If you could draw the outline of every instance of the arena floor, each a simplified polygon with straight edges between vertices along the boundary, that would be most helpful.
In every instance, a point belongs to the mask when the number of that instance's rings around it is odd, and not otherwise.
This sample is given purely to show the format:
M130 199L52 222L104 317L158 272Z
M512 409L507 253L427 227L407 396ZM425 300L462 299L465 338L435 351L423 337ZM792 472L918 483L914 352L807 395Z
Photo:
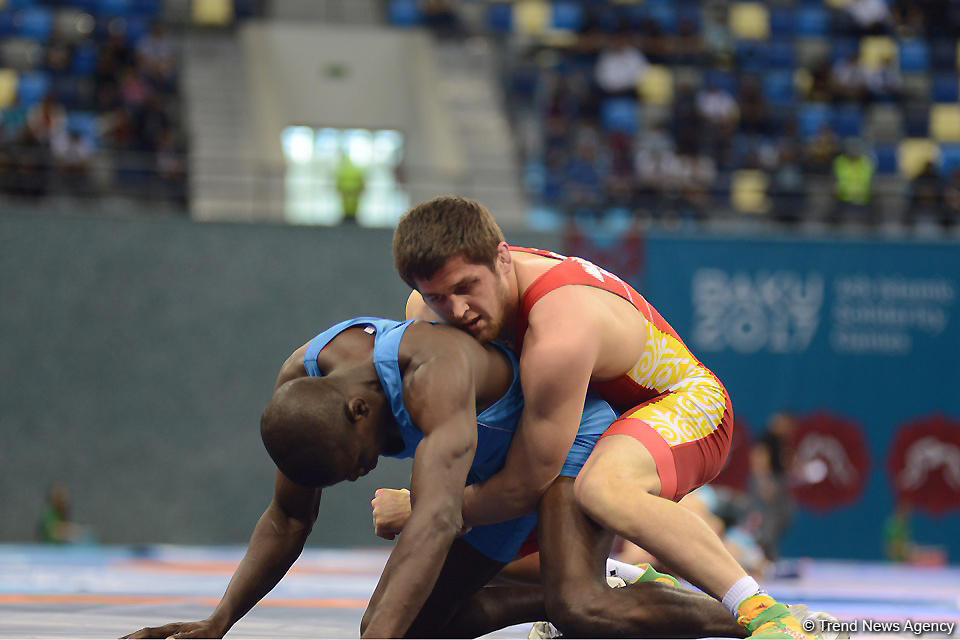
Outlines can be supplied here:
M206 617L216 604L244 549L235 547L55 547L0 545L0 638L116 638L145 626ZM782 601L803 603L859 625L859 638L918 637L906 621L960 622L960 567L918 569L891 565L826 561L801 561L799 578L767 582L768 589ZM356 638L360 617L386 558L385 550L356 551L307 549L290 573L266 599L232 629L227 637L294 638ZM487 636L497 638L525 638L530 625L518 625ZM864 624L884 623L900 625L900 632L864 632ZM927 633L923 638L950 637L943 633ZM960 637L960 628L954 628L953 637Z

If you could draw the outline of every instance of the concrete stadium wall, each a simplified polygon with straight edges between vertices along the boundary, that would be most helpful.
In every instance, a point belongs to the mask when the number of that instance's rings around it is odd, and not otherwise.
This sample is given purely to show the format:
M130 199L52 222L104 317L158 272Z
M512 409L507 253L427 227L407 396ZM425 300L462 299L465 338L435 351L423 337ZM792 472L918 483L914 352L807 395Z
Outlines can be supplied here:
M393 273L389 232L348 227L320 228L256 225L197 224L178 219L117 219L9 214L0 217L0 541L31 540L48 483L63 482L72 492L75 520L92 526L100 542L243 543L272 494L273 467L259 440L258 421L280 365L290 353L321 330L341 320L358 315L401 316L408 289ZM374 473L355 484L327 489L311 544L360 546L379 543L370 526L369 501L376 486L407 486L410 463L385 459ZM532 244L556 242L539 236Z

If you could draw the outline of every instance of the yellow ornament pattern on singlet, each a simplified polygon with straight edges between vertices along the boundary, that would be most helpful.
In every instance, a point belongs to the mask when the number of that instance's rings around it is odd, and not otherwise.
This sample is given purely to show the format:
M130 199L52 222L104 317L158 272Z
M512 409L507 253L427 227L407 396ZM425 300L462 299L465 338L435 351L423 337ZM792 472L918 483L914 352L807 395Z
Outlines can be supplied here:
M703 367L678 339L656 328L652 322L647 322L647 341L642 356L628 376L639 384L664 395L625 417L643 420L658 432L670 446L700 439L712 433L721 422L726 406L726 399L723 388L711 373Z

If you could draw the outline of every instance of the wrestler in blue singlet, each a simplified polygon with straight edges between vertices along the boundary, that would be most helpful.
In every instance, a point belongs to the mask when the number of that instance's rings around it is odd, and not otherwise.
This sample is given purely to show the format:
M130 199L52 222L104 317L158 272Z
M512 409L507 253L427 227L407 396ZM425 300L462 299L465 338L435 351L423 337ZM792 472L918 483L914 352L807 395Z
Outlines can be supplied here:
M404 450L390 457L412 458L423 435L413 423L403 402L402 375L398 362L399 345L406 330L414 321L399 322L374 317L358 317L333 326L311 340L304 355L304 366L309 376L322 376L317 364L317 355L338 334L351 327L363 327L374 335L373 362L405 445ZM520 387L517 358L509 348L493 342L511 363L513 374L511 385L500 399L477 416L478 435L476 452L467 479L467 484L483 481L501 469L523 408L523 399ZM536 524L536 514L529 514L506 522L474 527L462 538L481 553L497 561L507 562L513 559L524 540ZM616 414L606 402L595 396L588 395L576 440L560 474L571 478L576 476L599 437L616 418Z

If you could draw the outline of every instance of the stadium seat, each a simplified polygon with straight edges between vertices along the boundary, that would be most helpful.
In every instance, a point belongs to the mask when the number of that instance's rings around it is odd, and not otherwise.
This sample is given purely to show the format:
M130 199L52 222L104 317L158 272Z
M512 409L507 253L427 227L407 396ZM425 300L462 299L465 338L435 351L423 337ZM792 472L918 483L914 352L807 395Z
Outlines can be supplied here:
M39 6L25 9L21 12L17 20L19 24L19 34L23 36L39 42L47 42L53 27L53 12L48 8Z
M17 103L19 106L28 107L40 101L50 89L50 80L47 73L40 71L30 71L21 74L18 82Z
M508 2L491 2L487 7L487 14L486 18L488 27L493 31L497 33L507 33L511 31L513 23L512 16L512 5Z
M638 93L647 104L664 105L672 102L674 85L672 72L668 67L660 65L650 65L638 83Z
M36 69L41 67L44 61L44 45L37 41L21 37L0 39L0 58L3 62L4 66L23 71Z
M877 174L896 174L898 170L897 149L896 145L888 143L882 143L874 146L874 152L876 167Z
M737 95L737 77L731 73L714 69L710 69L705 74L704 81L708 84L719 87L732 95Z
M98 123L96 113L86 112L72 111L67 114L66 126L68 131L78 133L84 138L94 144L97 144L98 130Z
M900 174L909 179L916 177L923 169L929 161L937 162L939 154L939 147L933 140L922 138L908 138L901 142L898 149L898 165Z
M422 15L419 8L417 0L391 0L388 9L388 18L391 25L400 27L415 26L422 23Z
M769 14L769 20L770 34L774 39L785 37L789 38L794 36L796 30L795 21L796 20L795 13L792 7L779 7L775 6L770 9Z
M898 47L895 40L886 36L866 36L860 39L860 63L869 69L881 68L885 60L897 60L898 56Z
M764 77L763 81L764 93L770 104L776 107L786 107L792 105L795 97L794 92L794 82L793 73L789 71L768 72Z
M769 185L769 178L765 172L757 170L738 170L733 172L730 189L732 206L739 212L751 214L766 214L770 208L770 203L767 193Z
M815 136L821 129L824 124L830 123L830 115L831 111L830 106L812 103L801 105L798 114L798 123L801 136L804 140L808 140Z
M791 70L796 67L796 55L792 40L787 39L785 40L774 40L769 43L767 49L768 64L772 69Z
M960 104L952 103L934 104L930 110L930 134L935 140L943 142L960 142Z
M930 98L932 89L932 82L929 74L921 72L902 73L903 91L906 98L910 101L922 103L930 102Z
M554 0L552 7L552 17L551 21L553 28L558 29L572 31L579 31L583 24L584 14L582 5L578 2L574 0Z
M63 3L65 6L75 8L90 13L96 13L98 5L98 0L65 0Z
M606 131L618 131L632 135L638 131L638 104L636 100L631 98L610 98L603 101L601 108L601 124Z
M192 10L191 14L193 23L198 25L215 26L225 26L231 24L234 18L232 0L192 0Z
M848 38L843 37L831 39L829 46L830 50L830 62L834 63L842 59L848 58L850 55L859 56L860 48L859 41L853 38Z
M97 47L91 42L87 42L77 47L74 51L71 63L71 71L77 74L88 75L93 74L96 69L97 61Z
M653 19L666 33L676 33L679 15L674 0L647 0L643 4L643 10L648 18Z
M911 138L924 138L928 136L929 132L929 112L927 108L923 107L909 107L903 111L903 127L905 136Z
M830 116L830 123L834 131L840 138L859 137L862 132L862 113L859 107L851 106L833 107Z
M12 69L0 68L0 109L5 109L14 105L17 96L18 76L17 72Z
M795 31L797 35L804 36L817 36L824 37L828 36L830 28L830 17L828 11L821 6L814 6L806 5L798 8L795 15Z
M135 3L130 0L97 0L97 5L95 10L98 15L106 17L126 17L132 14Z
M539 35L544 33L550 25L551 13L551 6L544 0L516 0L513 5L513 28L515 32L527 35Z
M933 102L943 103L952 102L957 102L960 98L960 85L957 74L938 74L933 78L932 85L932 94L931 98Z
M922 40L916 39L905 40L900 42L899 50L900 58L900 67L902 71L927 71L930 66L930 51L927 43Z
M807 38L797 38L795 41L795 47L798 66L808 69L812 68L823 60L828 59L830 51L830 42L824 38Z
M960 169L960 144L949 144L945 145L941 145L939 150L940 164L940 171L942 175L947 176L954 171Z
M12 12L0 10L0 38L4 38L15 35L17 32L17 26L14 19L14 15Z
M873 142L894 142L903 137L904 132L902 111L898 106L891 104L874 104L868 109L864 135Z
M750 40L767 40L770 35L770 18L768 9L764 4L753 2L735 2L728 8L728 25L732 34L736 38Z
M931 48L931 60L933 68L938 71L956 71L958 67L958 55L957 44L955 40L946 38L939 38L933 41Z
M770 60L768 54L769 43L762 41L756 41L744 40L738 42L736 46L736 65L738 70L743 73L759 73L766 70Z

